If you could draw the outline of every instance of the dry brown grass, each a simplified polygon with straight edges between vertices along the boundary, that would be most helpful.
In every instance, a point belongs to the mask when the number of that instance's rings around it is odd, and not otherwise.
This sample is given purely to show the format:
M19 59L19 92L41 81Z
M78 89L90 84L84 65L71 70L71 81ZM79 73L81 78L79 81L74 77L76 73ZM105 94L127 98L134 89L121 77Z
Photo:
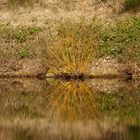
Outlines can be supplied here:
M15 25L21 25L34 24L42 26L42 25L46 26L46 23L48 19L53 20L62 20L60 19L66 20L68 19L80 21L79 20L84 17L88 23L89 19L90 21L94 19L98 19L103 21L107 21L112 19L114 12L113 12L115 8L108 6L108 3L104 3L102 2L98 3L95 1L87 0L89 1L83 0L85 1L81 1L79 0L75 1L61 0L63 1L57 0L48 0L36 2L33 0L32 1L36 3L32 6L26 6L26 9L25 7L17 6L13 11L8 9L6 5L4 6L3 10L0 10L0 13L1 21ZM25 5L27 5L26 3L25 1ZM114 3L111 5L115 5ZM16 9L16 13L15 11Z

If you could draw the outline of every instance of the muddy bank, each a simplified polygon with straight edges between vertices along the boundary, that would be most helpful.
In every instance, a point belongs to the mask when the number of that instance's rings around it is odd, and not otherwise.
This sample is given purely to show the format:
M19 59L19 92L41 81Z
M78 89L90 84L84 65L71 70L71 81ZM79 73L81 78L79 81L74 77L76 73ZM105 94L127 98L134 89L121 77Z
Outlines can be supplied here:
M46 77L53 77L62 78L66 80L77 79L81 79L81 80L89 78L90 79L100 79L105 78L110 79L117 78L132 79L139 78L140 76L140 63L139 61L135 61L119 62L120 61L111 57L103 57L105 58L95 59L94 59L91 65L91 67L90 74L88 75L84 73L80 73L77 75L71 75L67 73L63 73L60 75L55 75L51 73L47 72ZM50 68L51 70L51 67Z
M94 78L119 78L123 77L126 78L130 78L134 77L135 78L139 78L140 76L140 63L138 62L131 61L127 62L124 63L110 57L105 57L107 58L94 59L91 69L91 75L82 74L76 75L70 75L66 73L64 73L61 75L54 75L54 74L49 72L48 70L51 69L45 62L44 60L38 59L25 59L17 61L13 60L5 61L0 61L2 66L1 68L0 66L0 76L1 78L20 77L39 78L44 79L47 77L49 78L54 77L58 77L58 78L62 77L62 78L70 80L71 79L75 79Z
M87 84L94 88L94 91L97 91L111 93L116 93L120 90L122 89L126 89L130 91L132 91L139 88L140 87L140 83L139 79L137 80L138 79L128 81L128 80L116 78L117 79L96 79L81 81L63 81L59 80L51 79L53 80L46 79L48 80L43 80L28 78L22 78L24 79L18 78L7 78L9 79L3 78L5 79L0 79L0 95L3 93L17 92L15 91L19 92L23 91L23 90L27 92L41 92L42 90L42 94L44 92L45 88L53 86L54 83L60 83L60 85L64 82L64 83L68 83L71 82L75 84L75 85L79 83L79 84L83 82L84 83L89 83Z
M118 62L120 61L111 57L104 57L106 58L96 59L94 60L92 66L92 73L93 71L92 75L114 75L119 76L119 75L121 76L126 75L132 77L130 76L135 77L140 77L140 62L132 61L122 62Z
M2 60L0 61L2 66L0 68L0 77L3 78L13 77L13 78L19 77L23 78L21 77L27 77L31 78L36 77L41 78L45 77L46 73L47 73L48 67L44 61L45 60L37 59L22 59L20 60L5 60L7 61Z

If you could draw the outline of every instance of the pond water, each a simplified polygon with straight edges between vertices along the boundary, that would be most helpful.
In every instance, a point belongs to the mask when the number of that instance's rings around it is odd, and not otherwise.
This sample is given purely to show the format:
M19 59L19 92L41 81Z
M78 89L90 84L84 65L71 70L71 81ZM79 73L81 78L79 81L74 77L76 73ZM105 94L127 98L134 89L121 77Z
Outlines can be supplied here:
M140 140L140 80L133 80L127 81L123 79L97 79L80 81L67 81L52 79L41 80L33 79L0 79L0 140L60 140L103 140Z

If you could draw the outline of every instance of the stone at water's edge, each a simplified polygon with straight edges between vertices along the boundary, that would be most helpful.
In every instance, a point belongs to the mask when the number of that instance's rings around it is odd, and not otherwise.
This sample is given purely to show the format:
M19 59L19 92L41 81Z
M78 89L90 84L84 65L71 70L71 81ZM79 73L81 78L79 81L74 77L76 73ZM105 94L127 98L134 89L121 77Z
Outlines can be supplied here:
M48 72L46 74L47 79L48 78L55 77L55 74Z

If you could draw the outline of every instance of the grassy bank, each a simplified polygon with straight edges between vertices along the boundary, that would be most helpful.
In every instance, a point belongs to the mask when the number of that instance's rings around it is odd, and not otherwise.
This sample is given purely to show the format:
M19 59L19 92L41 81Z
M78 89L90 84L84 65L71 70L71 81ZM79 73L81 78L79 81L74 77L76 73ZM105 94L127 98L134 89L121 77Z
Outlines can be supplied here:
M2 55L0 57L1 65L2 65L1 69L5 69L9 71L13 70L18 71L23 68L25 63L32 60L35 62L34 66L39 64L34 61L36 60L43 64L46 63L48 68L51 68L50 72L57 74L69 73L74 75L82 73L87 74L91 73L92 67L92 63L95 57L97 59L102 58L111 57L124 63L132 61L139 63L140 53L140 40L139 36L140 32L140 18L135 16L131 17L125 17L121 18L114 22L114 24L110 24L105 26L101 23L92 21L87 23L83 18L80 22L72 21L68 20L63 22L57 21L52 26L52 22L49 22L46 27L33 26L15 26L8 24L0 24L0 51ZM22 66L16 69L21 61L23 62ZM14 65L15 61L16 63L15 67Z
M139 45L140 41L139 37L140 31L140 17L132 17L128 17L117 20L114 24L110 24L105 26L98 22L92 22L88 23L83 20L79 22L73 22L69 20L65 22L56 21L56 26L51 27L47 27L29 26L13 26L9 24L0 24L0 33L1 51L5 51L7 46L8 48L7 53L9 53L8 50L14 48L18 51L12 55L20 54L18 55L23 58L28 56L34 51L28 52L28 49L32 48L37 50L36 56L39 56L39 50L42 49L58 48L59 45L62 51L66 48L78 46L82 51L86 51L83 53L88 53L92 52L97 56L101 57L110 55L111 56L128 60L131 59L139 59ZM11 53L12 54L12 50Z
M114 56L115 58L119 58L122 60L127 60L125 61L132 60L138 60L140 55L140 41L139 37L140 31L140 18L138 17L129 17L117 21L115 24L115 26L109 27L101 31L99 31L99 51L98 49L99 56L110 55Z

